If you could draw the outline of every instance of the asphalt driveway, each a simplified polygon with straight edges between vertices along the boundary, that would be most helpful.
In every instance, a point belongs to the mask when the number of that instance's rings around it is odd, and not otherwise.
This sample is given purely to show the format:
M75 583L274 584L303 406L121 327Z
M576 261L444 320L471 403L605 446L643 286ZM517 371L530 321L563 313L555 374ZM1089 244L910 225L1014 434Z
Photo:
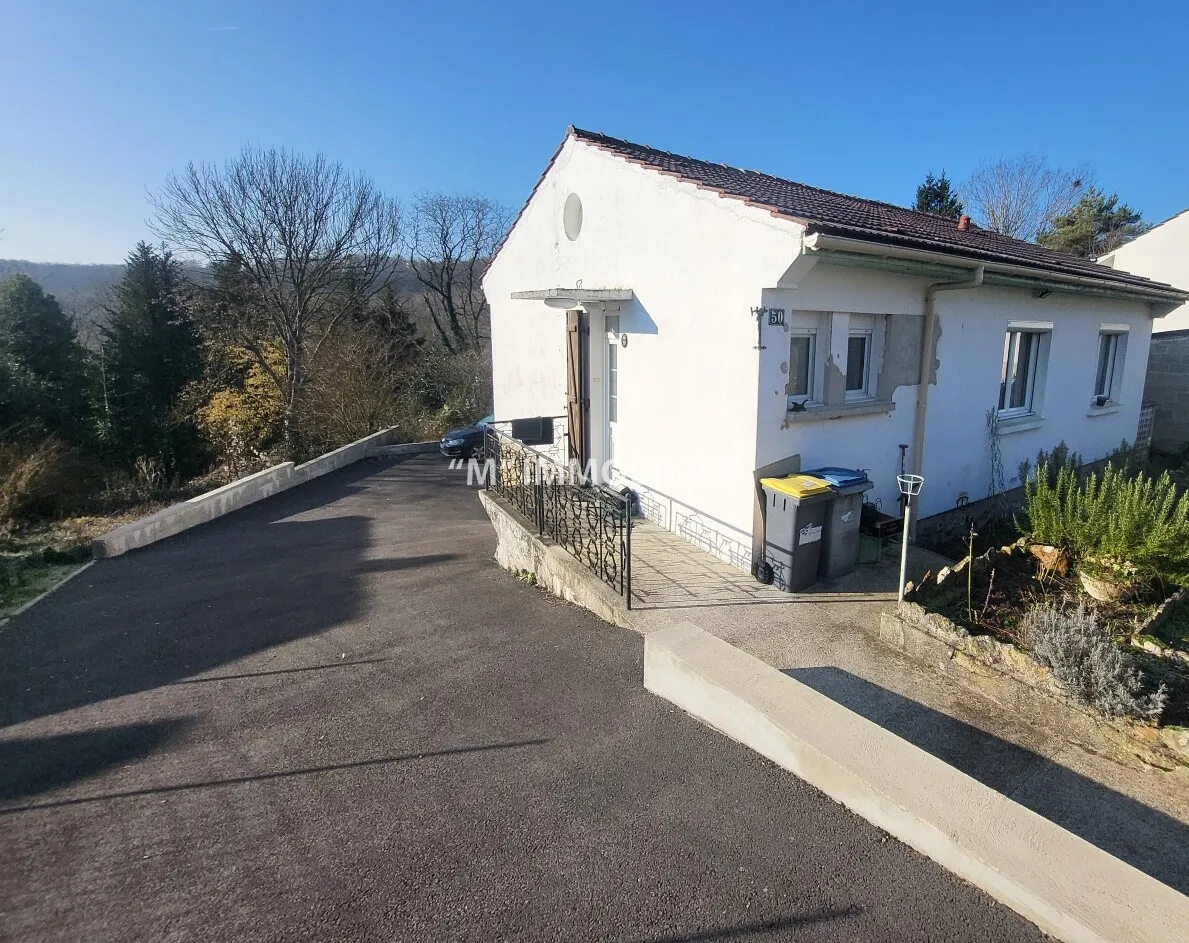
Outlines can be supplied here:
M0 937L16 940L623 940L1037 940L1033 926L753 753L698 724L642 688L642 640L516 580L490 563L494 536L474 494L435 458L367 461L145 550L99 563L0 632Z

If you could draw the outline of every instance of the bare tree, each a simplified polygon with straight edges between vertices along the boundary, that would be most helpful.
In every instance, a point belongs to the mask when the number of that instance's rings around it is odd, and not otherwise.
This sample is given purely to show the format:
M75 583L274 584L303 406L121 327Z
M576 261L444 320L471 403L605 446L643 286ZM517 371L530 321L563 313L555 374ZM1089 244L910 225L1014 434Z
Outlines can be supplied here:
M975 169L960 189L960 195L981 226L1013 237L1034 241L1041 232L1048 229L1055 218L1069 212L1092 182L1092 173L1084 165L1070 170L1050 167L1043 157L1027 154L1014 158L1001 158L993 163L984 163Z
M482 290L481 281L494 251L509 227L511 215L506 208L483 196L430 193L418 196L414 203L407 245L410 267L423 290L422 299L445 348L453 354L469 348L482 349L488 341L488 306Z
M382 194L367 175L349 172L320 154L308 157L281 150L248 148L224 166L189 164L181 174L171 174L162 189L149 197L156 214L153 230L178 250L210 265L213 277L201 287L207 317L216 320L221 336L243 346L278 387L283 398L285 446L292 455L301 449L296 410L306 379L306 366L347 315L360 310L385 284L401 246L401 218L398 203ZM277 366L276 347L283 351L283 365Z

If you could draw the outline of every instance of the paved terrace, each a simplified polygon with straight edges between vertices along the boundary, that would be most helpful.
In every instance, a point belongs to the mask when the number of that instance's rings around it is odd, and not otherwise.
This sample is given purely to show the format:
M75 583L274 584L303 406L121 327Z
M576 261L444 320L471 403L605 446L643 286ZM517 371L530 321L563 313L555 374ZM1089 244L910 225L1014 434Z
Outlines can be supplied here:
M633 531L633 619L645 631L689 621L778 669L1183 893L1189 893L1189 770L1164 771L1146 765L1131 753L1092 737L1080 741L1063 707L1026 716L941 672L911 661L863 630L878 625L881 612L895 608L899 557L893 548L879 565L860 566L851 576L797 595L759 584L749 575L652 523L639 522ZM949 562L926 551L910 548L909 579Z
M366 461L127 556L101 561L0 632L0 937L21 941L298 940L572 940L663 941L780 940L1038 941L1036 928L745 748L700 725L642 688L642 640L518 581L492 564L494 534L473 492L436 460Z

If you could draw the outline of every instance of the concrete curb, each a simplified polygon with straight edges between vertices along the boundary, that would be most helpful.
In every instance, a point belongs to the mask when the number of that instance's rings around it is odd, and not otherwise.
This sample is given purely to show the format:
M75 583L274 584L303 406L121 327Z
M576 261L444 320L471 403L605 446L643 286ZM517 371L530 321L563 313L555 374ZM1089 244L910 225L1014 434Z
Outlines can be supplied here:
M646 688L788 770L864 818L993 896L1056 938L1069 943L1162 943L1182 940L1189 923L1188 898L766 664L689 623L659 630L645 637L644 679Z
M217 518L280 492L342 468L373 454L386 445L397 432L393 427L368 436L300 465L287 462L237 480L221 487L168 507L150 516L119 527L92 541L92 553L98 559L113 557L151 544Z
M95 560L91 559L82 564L77 568L64 576L35 597L27 601L6 615L0 617L0 627L23 613L57 590L93 565Z

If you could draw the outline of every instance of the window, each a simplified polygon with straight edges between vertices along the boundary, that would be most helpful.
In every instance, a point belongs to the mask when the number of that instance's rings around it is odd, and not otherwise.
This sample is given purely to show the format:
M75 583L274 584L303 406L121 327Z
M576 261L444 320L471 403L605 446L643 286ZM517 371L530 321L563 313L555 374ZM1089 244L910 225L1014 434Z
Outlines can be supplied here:
M788 371L783 381L786 400L786 423L839 417L853 411L855 415L873 412L873 406L877 401L888 316L869 313L806 311L793 310L788 323L788 361L780 366Z
M814 397L814 375L816 371L816 331L796 331L791 338L787 391L789 408L802 404Z
M865 330L857 331L852 330L849 335L847 346L846 379L845 391L847 399L863 398L870 395L869 383L871 370L872 331Z
M1122 370L1125 357L1127 333L1119 330L1105 329L1100 334L1094 388L1094 405L1101 407L1116 399L1122 383Z
M605 317L607 345L607 359L606 363L607 375L607 421L613 423L618 421L618 357L620 326L620 319L618 315L613 316L609 315Z
M1043 369L1042 362L1045 355L1048 330L1009 327L1005 339L1001 375L1001 383L998 408L1000 415L1009 417L1034 413L1037 406L1038 377Z

